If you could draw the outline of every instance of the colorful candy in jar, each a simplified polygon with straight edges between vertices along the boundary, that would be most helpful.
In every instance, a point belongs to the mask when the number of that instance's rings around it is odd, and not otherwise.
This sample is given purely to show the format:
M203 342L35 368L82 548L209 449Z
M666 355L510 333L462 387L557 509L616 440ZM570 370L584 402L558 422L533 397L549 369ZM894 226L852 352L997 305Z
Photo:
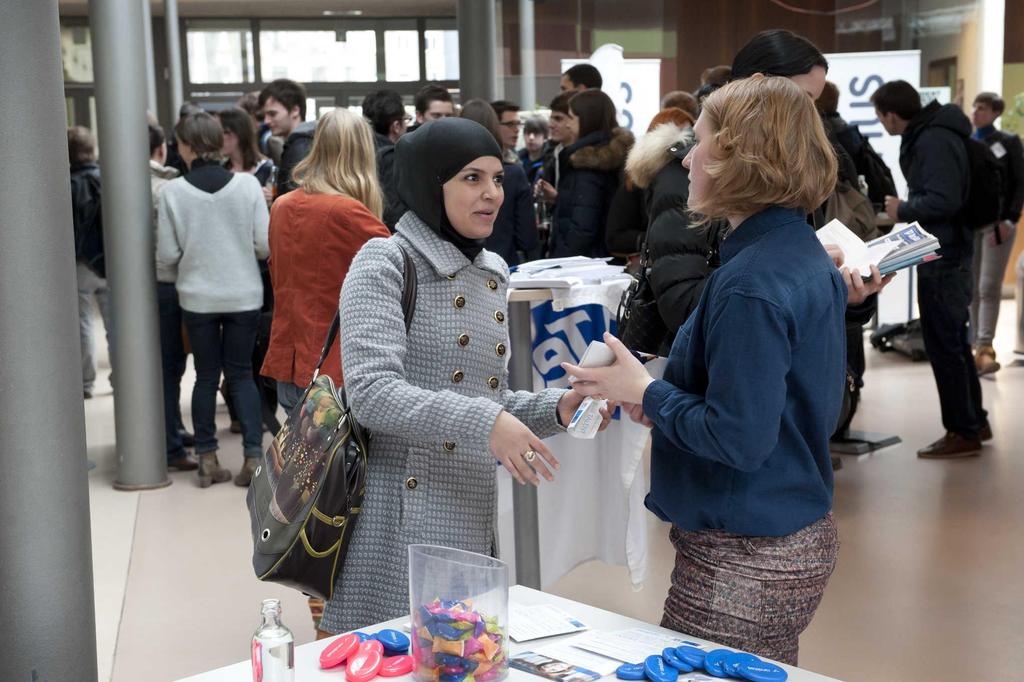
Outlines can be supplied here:
M437 682L495 682L507 674L508 668L506 635L496 616L489 616L474 610L471 601L436 600L418 608L414 615L412 648L419 679Z

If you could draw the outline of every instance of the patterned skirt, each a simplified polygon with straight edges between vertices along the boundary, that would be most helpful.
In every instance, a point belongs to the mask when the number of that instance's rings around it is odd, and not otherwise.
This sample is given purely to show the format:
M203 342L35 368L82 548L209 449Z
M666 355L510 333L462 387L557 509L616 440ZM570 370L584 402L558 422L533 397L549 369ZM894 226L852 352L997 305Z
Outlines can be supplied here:
M797 665L798 637L810 622L819 604L836 563L839 542L833 517L830 513L818 521L788 536L776 537L749 537L718 531L685 531L673 525L669 537L678 553L661 626L792 665Z

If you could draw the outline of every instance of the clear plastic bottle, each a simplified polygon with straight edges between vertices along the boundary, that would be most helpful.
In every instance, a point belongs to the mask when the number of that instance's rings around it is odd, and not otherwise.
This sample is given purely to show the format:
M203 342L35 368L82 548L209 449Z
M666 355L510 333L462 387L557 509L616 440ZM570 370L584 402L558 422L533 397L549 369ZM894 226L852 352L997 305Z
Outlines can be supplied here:
M253 636L252 645L253 682L294 682L294 638L291 632L281 621L281 608L280 601L276 599L265 599L262 603L262 623Z

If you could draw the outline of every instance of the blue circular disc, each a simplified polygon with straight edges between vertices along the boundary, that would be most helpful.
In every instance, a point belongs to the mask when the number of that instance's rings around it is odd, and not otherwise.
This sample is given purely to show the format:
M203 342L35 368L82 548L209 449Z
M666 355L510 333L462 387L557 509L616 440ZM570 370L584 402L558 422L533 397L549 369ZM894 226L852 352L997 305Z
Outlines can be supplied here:
M636 681L645 680L644 664L635 664L625 663L616 670L616 677L623 680Z
M676 682L679 675L679 670L668 665L664 659L658 655L651 655L646 658L644 664L644 669L645 677L651 682Z
M787 672L779 666L773 663L764 660L756 662L748 662L742 663L737 666L737 673L743 678L752 682L784 682L788 676Z
M359 631L355 631L357 632L351 633L360 638L360 642L364 642L374 638L372 636L366 633Z
M676 648L676 653L678 658L695 669L703 668L706 652L696 647L686 645L682 645Z
M750 662L756 663L762 661L758 657L748 653L740 652L736 652L727 657L723 663L723 668L728 675L734 677L739 676L738 667L740 664Z
M383 646L386 653L393 654L397 653L400 654L407 652L410 645L409 638L403 633L393 629L385 629L374 634L373 638L380 642Z
M670 647L664 649L661 656L668 665L682 672L693 672L695 668L681 659L676 652L675 648Z
M726 649L717 649L708 653L705 658L703 666L706 672L711 675L717 677L726 677L727 675L723 665L727 657L733 654L733 651Z

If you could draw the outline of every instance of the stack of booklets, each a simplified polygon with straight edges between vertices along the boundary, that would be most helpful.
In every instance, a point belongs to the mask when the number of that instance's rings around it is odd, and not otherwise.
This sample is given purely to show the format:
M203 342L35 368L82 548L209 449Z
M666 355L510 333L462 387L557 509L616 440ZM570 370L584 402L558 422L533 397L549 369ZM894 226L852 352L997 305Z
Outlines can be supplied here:
M514 268L510 280L509 287L523 289L560 289L586 284L600 284L608 281L630 279L630 275L624 271L623 266L609 264L610 258L601 259L579 256L575 257L539 260L521 264Z
M866 278L870 278L870 265L876 265L882 275L936 260L941 257L937 254L940 245L937 239L925 230L916 222L911 223L901 229L895 229L889 234L867 242L861 240L841 222L836 218L820 229L816 233L822 245L835 245L841 248L844 254L844 266L851 270L856 269Z

